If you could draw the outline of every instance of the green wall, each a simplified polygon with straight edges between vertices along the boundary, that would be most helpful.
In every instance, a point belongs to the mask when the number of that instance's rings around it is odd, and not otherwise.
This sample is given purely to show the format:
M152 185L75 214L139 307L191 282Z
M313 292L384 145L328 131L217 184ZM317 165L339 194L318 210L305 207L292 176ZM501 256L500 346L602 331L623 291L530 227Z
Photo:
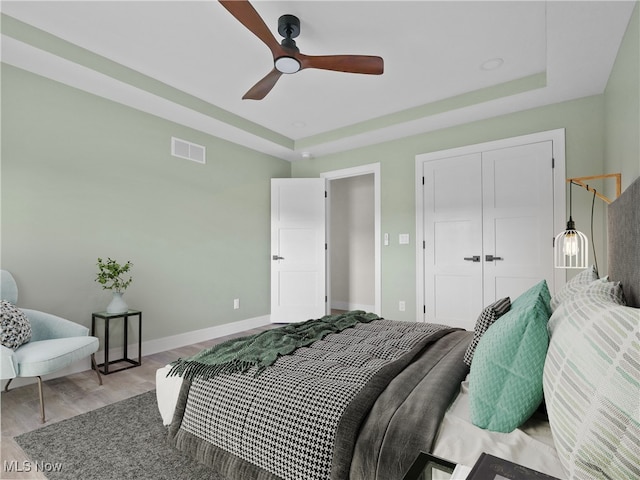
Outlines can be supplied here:
M605 91L605 173L622 173L622 188L626 188L640 174L640 109L640 7L637 3L620 49ZM605 186L608 196L612 197L616 194L609 183Z
M270 310L269 274L270 230L269 217L270 177L290 177L290 162L277 159L3 64L2 69L2 267L15 273L20 292L19 305L50 312L89 326L91 312L105 309L111 295L94 282L97 257L132 260L134 281L124 295L129 306L143 310L145 341L268 314ZM172 135L207 147L207 165L170 156L170 143ZM240 298L240 310L233 310L233 298Z

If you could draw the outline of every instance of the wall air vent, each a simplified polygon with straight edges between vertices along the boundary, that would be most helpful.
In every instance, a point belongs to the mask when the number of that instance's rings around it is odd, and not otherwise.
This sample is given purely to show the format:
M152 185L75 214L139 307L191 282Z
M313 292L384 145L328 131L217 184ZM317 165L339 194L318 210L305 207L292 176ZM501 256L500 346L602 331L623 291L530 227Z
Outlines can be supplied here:
M206 164L206 150L204 146L198 145L172 136L171 141L171 153L173 156L190 160L203 164Z

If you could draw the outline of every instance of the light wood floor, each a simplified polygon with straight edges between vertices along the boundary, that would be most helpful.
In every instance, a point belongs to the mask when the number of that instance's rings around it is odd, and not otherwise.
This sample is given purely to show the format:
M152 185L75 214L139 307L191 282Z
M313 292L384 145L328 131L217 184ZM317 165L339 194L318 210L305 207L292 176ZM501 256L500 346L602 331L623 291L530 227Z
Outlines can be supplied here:
M40 423L37 383L10 390L1 394L1 436L0 459L0 479L47 479L41 472L15 472L7 472L9 463L17 460L17 465L21 467L24 461L29 459L13 438L19 435L146 392L155 389L155 371L178 358L192 355L203 349L235 337L256 333L273 327L267 326L260 328L180 348L143 357L141 366L102 376L103 386L99 385L94 371L90 370L46 381L43 385L46 414L46 423Z

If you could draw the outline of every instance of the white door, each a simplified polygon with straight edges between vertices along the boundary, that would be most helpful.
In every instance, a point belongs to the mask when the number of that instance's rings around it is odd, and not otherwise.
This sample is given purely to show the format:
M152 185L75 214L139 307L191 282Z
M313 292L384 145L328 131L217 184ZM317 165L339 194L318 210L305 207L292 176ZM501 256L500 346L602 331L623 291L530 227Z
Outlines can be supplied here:
M483 183L483 238L484 302L485 306L502 297L509 296L513 299L544 278L551 284L553 277L553 255L552 240L554 236L552 146L552 141L547 141L486 152L482 153Z
M326 313L325 289L325 180L321 178L287 178L271 180L271 322L276 323L296 322L321 317Z
M424 277L425 321L457 326L472 330L481 308L507 295L513 299L541 279L553 280L553 192L552 141L541 142L424 162L423 168L424 228Z
M482 308L482 212L481 154L472 154L426 162L423 171L425 247L424 255L425 287L425 317L428 322L469 327L463 320L473 318Z

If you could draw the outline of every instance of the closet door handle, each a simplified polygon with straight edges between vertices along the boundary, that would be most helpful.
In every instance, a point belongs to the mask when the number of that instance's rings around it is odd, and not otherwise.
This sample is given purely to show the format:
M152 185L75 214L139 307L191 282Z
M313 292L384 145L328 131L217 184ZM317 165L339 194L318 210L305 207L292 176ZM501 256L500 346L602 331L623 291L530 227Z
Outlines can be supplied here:
M492 255L486 255L485 257L485 261L489 262L494 261L500 261L504 260L503 257L495 257Z
M480 256L474 256L470 257L464 257L464 259L465 261L480 262Z

